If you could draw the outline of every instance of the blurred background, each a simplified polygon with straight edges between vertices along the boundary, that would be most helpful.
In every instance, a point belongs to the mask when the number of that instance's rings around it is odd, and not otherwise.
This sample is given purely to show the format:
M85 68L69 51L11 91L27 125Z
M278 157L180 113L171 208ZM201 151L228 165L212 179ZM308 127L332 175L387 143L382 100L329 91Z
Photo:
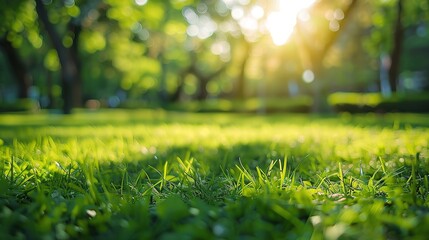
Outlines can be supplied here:
M425 0L154 0L26 0L14 1L0 0L0 112L48 109L68 114L79 108L159 108L190 111L259 112L328 112L337 111L360 112L429 112L429 1Z

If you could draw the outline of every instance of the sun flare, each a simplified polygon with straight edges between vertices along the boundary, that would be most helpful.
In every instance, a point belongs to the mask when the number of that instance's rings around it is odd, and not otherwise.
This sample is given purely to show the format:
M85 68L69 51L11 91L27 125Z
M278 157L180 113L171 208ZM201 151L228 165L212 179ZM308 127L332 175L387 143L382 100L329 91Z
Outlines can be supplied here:
M299 15L302 11L310 7L316 0L278 0L278 9L270 13L267 18L266 26L270 34L275 45L282 45L286 43L293 32Z

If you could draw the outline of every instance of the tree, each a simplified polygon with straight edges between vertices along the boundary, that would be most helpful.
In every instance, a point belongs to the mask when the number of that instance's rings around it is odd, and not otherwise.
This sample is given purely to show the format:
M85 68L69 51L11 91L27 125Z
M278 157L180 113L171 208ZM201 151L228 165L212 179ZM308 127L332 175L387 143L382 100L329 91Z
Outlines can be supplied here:
M235 97L242 100L246 97L247 79L247 71L252 52L256 45L260 42L264 35L263 31L266 12L269 12L268 2L262 2L252 0L248 2L242 1L230 1L222 2L220 7L213 7L210 9L217 9L212 14L216 16L221 25L230 26L225 29L223 34L227 35L231 46L231 65L235 64L237 70L233 80L235 81L234 92ZM267 8L264 10L263 5Z
M9 66L17 84L18 88L18 92L17 94L18 98L28 98L29 89L32 84L32 77L25 62L22 57L19 48L23 46L27 40L33 48L39 48L42 43L39 33L38 27L35 22L36 16L32 9L33 5L32 2L26 1L15 1L7 3L2 1L0 4L0 47L4 52L9 64Z
M399 75L403 69L402 63L403 63L404 44L407 37L416 35L415 30L428 22L429 16L428 10L429 6L427 1L423 0L414 0L410 1L396 0L389 0L383 1L380 0L376 1L368 1L372 9L371 15L372 15L370 28L371 34L367 40L365 45L369 53L374 57L386 56L384 63L387 68L387 76L390 92L396 92L398 89L398 83Z
M320 73L322 66L323 60L331 48L335 43L350 17L353 10L357 4L358 0L351 0L349 4L345 6L345 9L338 8L333 10L338 12L338 16L333 19L328 19L330 26L328 28L324 27L318 32L305 32L305 26L299 21L296 27L296 31L295 40L299 48L301 55L301 59L304 66L312 70L316 76ZM327 3L322 1L323 2L319 2L319 6L313 7L324 14L327 7L332 8ZM314 45L314 39L318 39L317 43ZM315 20L319 23L323 21ZM315 27L312 29L319 29ZM320 18L320 13L318 17ZM326 22L326 20L322 22Z
M389 79L390 87L392 92L397 92L397 86L400 69L400 64L403 47L404 35L405 30L403 24L403 0L398 0L396 4L396 18L394 26L393 41L393 46L390 54L391 58L391 64L389 70Z
M48 11L42 0L35 0L37 13L40 21L43 25L58 56L58 59L61 66L61 80L63 104L63 112L66 114L70 114L73 107L82 106L82 82L80 74L80 60L78 56L79 42L79 38L84 22L91 12L91 10L96 9L101 1L86 1L79 10L74 1L68 3L64 2L65 6L60 6L67 9L66 11L69 16L67 18L65 36L62 36L55 26L50 20Z
M51 23L49 19L48 13L46 9L42 0L35 0L36 4L36 9L40 20L44 26L58 55L59 60L61 67L61 83L62 87L63 109L64 114L70 114L73 106L73 101L72 90L74 81L78 78L78 68L77 64L72 57L72 55L68 48L63 45L61 37L55 28L54 24Z
M317 112L320 111L322 99L320 86L322 86L320 82L323 69L323 61L331 48L336 42L342 31L345 27L358 3L358 0L349 0L345 5L342 1L333 3L326 1L318 1L315 6L311 8L310 13L313 21L307 22L298 21L295 30L296 31L293 37L297 46L303 67L306 71L304 73L304 77L309 82L315 81L314 92L315 103L313 110ZM308 28L308 24L314 25ZM332 16L327 15L330 11Z
M201 53L199 58L199 54L195 51L189 51L190 59L188 66L184 68L179 72L178 77L178 84L176 89L170 97L170 100L174 102L179 100L183 90L185 83L186 79L189 75L193 75L198 81L196 91L194 98L197 100L205 100L209 95L207 88L209 83L215 79L224 72L228 65L227 63L223 63L221 66L216 69L212 69L206 70L207 66L204 60L201 59Z
M193 1L186 1L182 2L178 1L160 1L159 5L164 9L164 16L161 21L158 21L158 26L150 28L150 32L154 37L149 41L152 42L152 46L158 45L155 51L151 51L153 58L157 59L160 65L158 92L158 97L161 103L164 104L171 100L170 94L168 88L169 83L168 82L172 80L169 76L172 71L181 71L177 69L187 65L183 63L186 57L182 58L178 57L180 55L187 55L187 51L184 47L186 40L184 36L186 33L186 23L181 11L188 5L193 3ZM154 19L144 18L145 22L149 22L149 25L155 25L150 23ZM154 39L158 43L154 44ZM178 86L178 90L183 87ZM180 83L182 81L176 80ZM173 54L174 58L171 57Z
M177 99L185 83L186 76L193 75L197 81L196 91L193 97L198 100L204 100L209 96L208 85L226 70L230 56L230 45L224 32L219 28L223 19L219 16L214 4L219 4L219 2L211 1L201 1L201 2L186 6L183 10L183 17L185 18L187 25L185 46L188 50L188 55L190 60L190 64L186 64L181 72L178 86L173 95L173 99Z
M115 67L122 75L121 84L121 88L127 92L130 97L140 99L155 101L162 104L169 100L169 95L175 85L174 82L177 77L176 73L187 67L188 55L188 51L185 46L186 36L186 23L182 14L182 8L194 1L136 1L132 3L125 1L109 0L108 18L118 25L118 31L114 33L109 33L108 43L109 47L108 51L112 53L112 62Z
M238 76L237 74L236 94L236 98L237 98L241 100L245 99L246 81L246 71L248 64L251 52L253 48L253 44L252 43L245 40L243 40L243 47L244 45L243 55L240 62L238 67L239 71Z
M25 64L21 58L17 49L13 47L13 43L10 42L5 36L0 39L0 46L3 50L9 62L10 67L15 77L18 87L18 98L24 99L29 97L29 90L32 81L31 76Z

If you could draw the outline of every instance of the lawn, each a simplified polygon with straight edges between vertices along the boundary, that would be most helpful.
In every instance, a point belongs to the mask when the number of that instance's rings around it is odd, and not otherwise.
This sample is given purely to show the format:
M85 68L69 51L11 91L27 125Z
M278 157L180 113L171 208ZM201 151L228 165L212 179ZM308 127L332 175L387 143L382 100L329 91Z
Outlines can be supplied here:
M425 239L429 233L428 173L429 115L404 114L319 116L288 114L263 115L202 113L196 114L150 110L105 110L96 112L81 111L69 116L41 114L0 114L0 239L274 239Z

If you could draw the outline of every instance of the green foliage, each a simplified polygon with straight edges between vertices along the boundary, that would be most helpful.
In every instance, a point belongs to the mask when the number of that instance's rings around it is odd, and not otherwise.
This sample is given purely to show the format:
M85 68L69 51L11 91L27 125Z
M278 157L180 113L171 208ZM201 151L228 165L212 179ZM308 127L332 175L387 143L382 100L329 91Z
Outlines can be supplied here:
M81 35L82 41L82 49L89 53L93 53L97 51L100 51L104 49L106 45L106 41L102 33L98 32L87 31L83 31Z
M353 112L351 113L364 112L429 112L429 98L426 93L412 94L414 95L406 94L395 94L389 97L384 97L379 93L334 93L329 96L328 99L329 104L337 111L342 112Z
M279 112L285 112L306 113L310 112L313 103L311 97L301 96L302 97L288 98L275 98L261 99L253 98L243 101L237 100L215 99L203 101L196 101L171 104L167 109L174 110L182 110L196 112L249 112L247 113L264 112L272 113Z
M60 65L57 52L55 50L51 49L52 50L49 50L44 59L44 64L45 68L51 71L57 71L60 69Z
M364 44L369 52L369 53L379 57L380 53L385 53L391 51L393 43L392 42L393 38L392 38L394 29L393 24L395 23L397 16L397 10L396 5L398 0L377 0L375 1L369 1L372 10L371 19L372 28L371 29L371 33L368 39L366 39ZM402 23L405 29L408 28L412 29L414 27L423 22L427 22L429 18L428 11L428 3L423 0L413 0L409 1L403 1L404 10Z
M363 237L372 239L399 238L423 238L427 236L428 208L427 194L429 189L427 155L429 134L427 116L407 115L321 117L301 115L254 116L247 114L188 114L158 110L146 111L117 111L81 112L68 116L3 114L0 120L1 139L0 146L0 238L56 238L60 239L79 238L126 239L134 238L153 239L208 239L212 238L293 239L359 239Z
M429 96L425 93L421 93L419 94L408 95L406 94L397 94L390 97L381 102L378 106L379 109L386 111L410 112L429 112Z
M360 93L345 93L337 92L339 93L334 93L328 96L328 103L332 106L339 111L344 111L348 108L350 112L358 112L356 111L362 112L374 110L377 105L379 105L383 98L380 93L368 93L364 94Z
M12 3L4 1L0 4L0 37L6 37L8 41L10 41L15 48L22 47L24 39L28 40L32 46L36 48L40 48L43 42L43 38L39 34L39 28L37 22L37 15L35 10L33 1L17 1Z
M32 99L20 99L11 103L5 102L0 103L0 112L33 112L39 110L39 106L37 102Z

